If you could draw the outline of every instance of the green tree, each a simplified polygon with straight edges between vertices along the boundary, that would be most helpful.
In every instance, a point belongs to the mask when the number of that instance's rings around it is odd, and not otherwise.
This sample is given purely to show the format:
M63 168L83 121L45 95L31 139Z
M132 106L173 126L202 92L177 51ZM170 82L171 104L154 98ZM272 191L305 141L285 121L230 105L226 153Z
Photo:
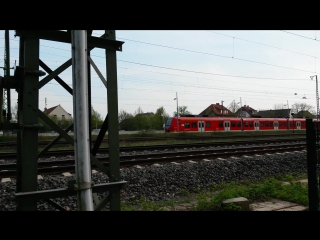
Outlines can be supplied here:
M152 117L151 123L152 121L152 127L157 130L163 130L163 123L164 125L166 121L169 117L169 114L167 114L163 106L161 106L161 107L157 109L155 113Z
M192 115L192 113L187 110L187 106L179 106L178 108L179 116L184 115ZM176 111L174 111L173 115L175 116L177 115Z
M134 118L132 114L130 114L123 110L120 110L119 115L118 113L118 118L120 129L124 130L129 131L133 129L133 118Z
M93 106L91 106L91 129L100 129L103 123L103 118L102 120L101 114L94 110Z
M153 115L152 111L151 113L144 113L140 106L139 106L137 110L134 113L134 127L133 125L134 130L142 130L151 129L151 116Z
M72 124L73 120L74 119L61 119L56 116L48 115L49 118L57 125L64 130L70 125ZM38 120L39 124L43 125L43 128L40 129L39 132L43 132L52 131L54 130L48 125L40 118L38 118Z

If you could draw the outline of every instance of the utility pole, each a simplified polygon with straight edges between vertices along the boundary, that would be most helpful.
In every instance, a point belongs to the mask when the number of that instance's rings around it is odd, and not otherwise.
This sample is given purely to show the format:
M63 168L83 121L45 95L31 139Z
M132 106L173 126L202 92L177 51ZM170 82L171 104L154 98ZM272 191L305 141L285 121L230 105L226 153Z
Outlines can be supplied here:
M72 50L72 60L73 90L74 98L73 96L74 130L74 143L76 175L76 183L79 190L77 191L78 207L78 211L94 211L91 182L90 144L89 141L89 112L88 99L85 98L88 97L88 76L87 72L88 68L87 66L88 62L87 57L87 30L71 30ZM87 97L76 97L83 95Z
M288 99L287 101L288 114L287 117L288 121L287 122L288 126L287 128L289 131L289 124L290 112L289 108Z
M240 96L241 111L241 131L243 131L243 113L242 104L242 100Z
M316 120L316 124L315 122L316 130L316 150L317 160L317 164L319 164L320 158L320 153L319 146L320 142L319 129L319 116L320 112L319 107L319 99L318 86L317 75L315 75L316 79L316 98L317 106L317 110L316 115L317 113ZM315 76L310 76L311 80L313 80L313 77ZM320 186L320 179L319 177L319 183L318 183Z
M176 98L173 99L177 101L177 132L179 132L179 124L178 115L179 117L178 110L178 96L176 91Z
M225 101L221 101L222 103L222 117L224 117L224 111L223 102Z
M240 96L241 111L241 119L243 116L242 104L242 100Z

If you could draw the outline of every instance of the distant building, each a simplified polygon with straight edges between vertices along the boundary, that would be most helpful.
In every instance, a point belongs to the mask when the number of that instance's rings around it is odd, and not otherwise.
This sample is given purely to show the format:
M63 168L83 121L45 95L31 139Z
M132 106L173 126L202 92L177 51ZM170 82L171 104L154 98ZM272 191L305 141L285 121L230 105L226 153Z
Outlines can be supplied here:
M236 112L237 113L235 113L237 117L243 117L247 118L252 117L259 117L258 113L257 115L257 110L256 110L252 108L248 105L244 105L244 106L241 107L243 108L239 108Z
M212 104L209 106L203 111L199 114L199 116L203 116L218 117L233 117L236 115L233 113L224 106L219 104L220 103L215 103L217 104Z
M291 109L278 109L274 110L268 110L260 111L256 114L260 117L267 118L284 118L291 117L290 114Z
M59 105L47 109L47 108L44 109L44 113L51 116L55 116L59 119L64 119L68 120L73 118L72 117L71 114L67 112L62 108L60 104Z

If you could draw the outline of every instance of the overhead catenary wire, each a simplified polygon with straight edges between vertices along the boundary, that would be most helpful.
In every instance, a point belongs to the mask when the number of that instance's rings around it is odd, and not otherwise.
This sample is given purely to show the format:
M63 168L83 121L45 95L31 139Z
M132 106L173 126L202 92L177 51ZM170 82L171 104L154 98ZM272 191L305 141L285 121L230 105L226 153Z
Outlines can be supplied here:
M309 72L309 73L313 71L294 68L289 67L285 66L281 66L279 65L261 62L245 59L233 57L210 53L203 52L185 49L181 48L173 47L165 45L158 44L145 42L141 41L134 40L123 38L119 38L117 39L121 39L129 41L133 41L139 43L147 44L156 46L161 47L173 49L177 50L184 51L201 54L210 55L214 56L228 58L243 61L249 62L266 65L276 67L284 68L298 71ZM120 61L126 61L124 60L117 60ZM134 63L137 64L143 64L141 63ZM49 54L52 55L56 55L54 54ZM11 39L14 40L16 39ZM133 63L135 62L130 62Z
M288 80L301 80L299 79L292 79L272 78L267 78L259 77L232 75L214 73L210 73L198 71L193 71L182 69L171 68L167 67L154 65L129 61L123 60L119 60L117 61L140 65L148 66L152 67L168 69L172 70L190 72L204 74L216 75L223 76L234 77L245 78L266 79ZM313 72L311 71L305 70L287 67L282 66L273 64L264 63L256 61L237 58L234 59L252 62L256 63L269 65L271 66L285 68L290 69L307 72ZM206 53L195 51L178 48L171 47L157 44L148 43L139 41L131 40L132 41L158 46L171 48L179 50L190 51L192 52L206 54ZM70 56L66 56L49 53L44 52L40 52L40 53L61 57L68 57ZM101 58L105 58L103 56L91 55L97 57ZM68 51L70 50L61 49L60 50ZM227 56L223 56L229 58L234 58ZM211 54L207 53L207 54L211 55L215 54ZM300 79L303 80L307 80L305 79ZM47 47L51 48L48 46L47 46ZM59 48L54 48L57 49Z
M315 39L301 35L293 33L287 31L281 30L282 31L286 33L294 35L308 39L320 42L320 41L315 38Z
M271 78L259 78L253 77L241 76L245 78L249 78L264 79L273 79ZM67 51L70 52L70 50L67 50L63 49L63 51ZM205 78L201 78L197 77L197 79L203 79ZM168 74L169 76L169 73L160 73L163 74ZM57 49L59 48L52 47L52 48ZM226 76L230 77L230 75L228 76L227 74ZM146 71L144 70L139 70L142 71ZM225 81L228 82L232 82L230 81ZM62 57L66 57L68 56L64 56ZM98 56L96 57L100 57L102 56ZM97 86L92 86L95 87ZM52 55L51 53L50 55ZM53 60L52 62L54 62ZM181 70L180 68L179 70ZM218 73L217 75L219 75ZM238 75L237 77L239 77ZM279 78L278 80L280 80ZM289 78L288 80L290 80ZM292 78L291 80L293 80ZM304 80L303 78L302 80Z
M297 54L311 57L315 57L318 58L315 56L307 54L294 51L278 47L267 44L262 43L250 40L249 40L242 38L231 36L227 34L217 32L209 30L207 30L211 33L219 34L220 35L227 36L234 39L234 38L245 41L261 45L266 46L273 48L278 49L289 52Z

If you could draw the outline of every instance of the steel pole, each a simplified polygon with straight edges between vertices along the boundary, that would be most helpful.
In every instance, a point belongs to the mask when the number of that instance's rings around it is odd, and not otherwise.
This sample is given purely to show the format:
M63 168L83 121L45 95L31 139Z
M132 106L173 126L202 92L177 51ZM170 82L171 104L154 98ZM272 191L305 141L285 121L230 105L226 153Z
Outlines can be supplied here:
M73 102L74 124L74 136L75 162L76 179L78 191L77 190L78 206L78 210L83 211L94 211L93 204L91 184L91 175L89 131L89 120L88 91L88 70L87 66L88 62L87 57L87 34L86 30L72 30L72 59L73 81Z
M177 132L179 132L179 124L178 115L179 117L178 110L178 95L176 91L177 108Z
M224 111L223 110L224 110L223 106L223 102L225 101L220 101L222 102L222 117L224 117Z
M5 30L5 72L4 76L6 80L7 82L10 76L10 56L9 37L9 30ZM8 122L9 123L11 119L11 93L10 88L7 88L6 91L7 102L6 100L7 107L6 105L7 110L6 114L7 114L6 118L6 122Z
M241 110L241 131L243 131L243 118L242 120L243 116L242 104L242 100L240 96Z

